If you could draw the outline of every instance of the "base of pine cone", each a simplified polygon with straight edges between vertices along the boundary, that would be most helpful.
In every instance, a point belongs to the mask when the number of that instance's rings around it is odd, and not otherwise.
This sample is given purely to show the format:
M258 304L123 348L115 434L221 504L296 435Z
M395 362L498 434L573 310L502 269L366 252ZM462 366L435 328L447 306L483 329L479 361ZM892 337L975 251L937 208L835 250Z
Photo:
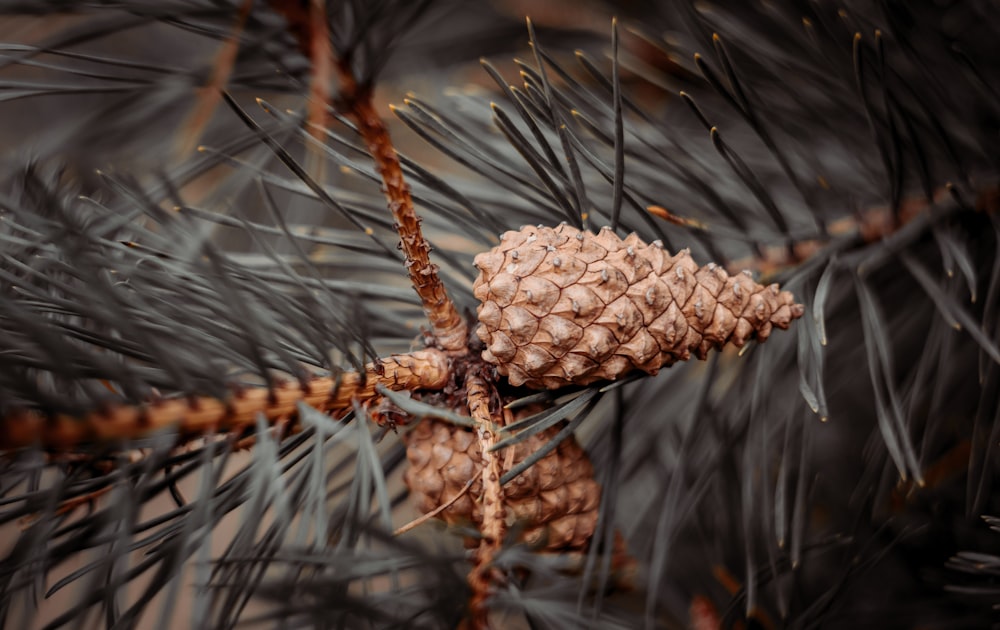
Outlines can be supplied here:
M586 549L597 525L601 493L600 485L593 479L593 468L587 455L573 435L562 441L555 449L504 487L509 529L520 532L521 542L550 551L578 551ZM477 529L482 523L482 458L476 434L468 428L437 420L423 420L404 437L410 466L403 477L422 513L432 512L450 501L455 501L436 515L450 525L470 525ZM555 426L499 452L505 473L543 446L559 432L562 426Z

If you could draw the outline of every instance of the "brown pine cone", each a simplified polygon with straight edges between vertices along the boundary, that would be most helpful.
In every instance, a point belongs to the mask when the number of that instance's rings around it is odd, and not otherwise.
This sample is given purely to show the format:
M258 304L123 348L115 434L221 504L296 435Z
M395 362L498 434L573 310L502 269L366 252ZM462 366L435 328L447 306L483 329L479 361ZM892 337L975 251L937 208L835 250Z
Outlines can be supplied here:
M522 540L530 544L544 543L547 550L584 550L596 528L601 489L594 479L591 462L573 435L562 441L555 449L504 487L508 526L519 524L524 527ZM470 429L442 421L424 420L405 436L409 466L403 477L421 511L426 513L434 510L460 493L471 478L475 480L469 491L438 516L449 524L470 524L478 528L482 521L482 459L475 433ZM557 426L499 452L505 473L550 440L562 428Z
M615 379L636 368L654 375L661 367L689 359L692 352L699 358L729 342L740 348L751 336L765 341L774 326L784 329L804 311L789 292L755 283L748 271L730 277L723 268L712 264L699 268L687 249L671 256L658 241L647 245L633 233L623 240L607 227L596 235L565 224L555 228L529 226L503 234L499 246L474 258L480 274L474 285L474 294L480 301L478 335L487 346L482 356L513 384L545 389Z

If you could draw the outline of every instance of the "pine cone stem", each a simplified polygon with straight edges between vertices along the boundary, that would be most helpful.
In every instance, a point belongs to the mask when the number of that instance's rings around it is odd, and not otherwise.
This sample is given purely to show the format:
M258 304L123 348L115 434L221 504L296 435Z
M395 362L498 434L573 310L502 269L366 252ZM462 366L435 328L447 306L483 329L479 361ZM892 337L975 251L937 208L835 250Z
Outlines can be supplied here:
M470 416L477 422L477 434L483 463L482 472L483 503L482 508L483 521L480 530L482 537L475 558L476 565L467 577L473 592L470 602L470 619L474 628L489 628L487 602L492 583L492 560L502 544L506 527L505 520L504 489L500 482L502 475L502 465L500 454L491 450L497 441L496 433L498 426L493 420L489 409L490 387L479 375L471 375L466 383Z
M409 186L405 180L399 159L387 128L372 103L370 87L358 85L348 61L341 59L338 63L341 85L341 99L346 103L382 179L386 198L394 218L411 283L419 296L435 337L440 347L450 352L464 352L468 341L468 328L447 292L429 256L431 247L424 237L420 226L421 220L416 213Z
M477 423L477 432L483 463L483 522L482 531L485 539L495 543L502 539L505 527L504 494L500 481L503 473L499 454L491 451L497 442L496 430L500 427L493 420L489 410L490 394L490 387L482 377L474 375L468 378L466 385L470 415Z
M115 405L77 418L66 414L46 416L34 411L13 412L0 419L0 451L36 445L51 451L65 452L79 448L87 443L125 441L172 427L183 437L192 437L211 431L231 431L254 425L258 414L262 414L272 423L295 415L299 401L323 411L331 411L350 407L354 399L364 400L376 395L376 386L380 384L395 391L424 389L439 390L449 381L451 369L446 354L434 348L405 354L393 355L376 363L367 364L364 374L346 371L338 381L332 377L314 378L303 387L292 381L272 388L258 387L244 390L226 400L207 397L169 399L143 405Z

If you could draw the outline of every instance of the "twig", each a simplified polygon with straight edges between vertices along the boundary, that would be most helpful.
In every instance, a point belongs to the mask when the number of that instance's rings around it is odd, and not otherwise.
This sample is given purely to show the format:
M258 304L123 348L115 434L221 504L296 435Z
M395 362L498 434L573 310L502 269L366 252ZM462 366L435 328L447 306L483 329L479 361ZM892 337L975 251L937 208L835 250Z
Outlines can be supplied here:
M311 43L309 49L312 66L309 89L308 111L309 133L318 143L307 146L307 170L311 172L316 180L322 182L324 178L324 162L321 148L325 133L327 118L327 109L332 88L333 64L334 54L330 39L327 21L325 0L311 0L309 8L309 22L311 26L309 34Z
M453 353L465 353L468 340L468 329L438 275L437 268L429 259L430 246L424 237L420 226L421 220L416 213L411 194L387 128L372 103L370 88L358 84L348 60L339 60L337 65L341 84L341 98L353 118L383 181L385 195L394 218L411 283L419 296L439 347Z
M864 244L871 244L888 238L913 221L930 213L936 205L956 196L950 185L936 190L932 200L921 197L911 197L902 200L896 212L889 206L876 206L866 209L855 216L847 216L829 223L826 228L827 238L799 240L779 247L765 247L755 256L734 261L726 266L733 272L745 269L752 269L767 277L783 269L807 261L830 243L831 239L855 236ZM975 206L976 211L988 214L996 211L995 199L1000 188L993 186L984 189L977 198ZM675 223L684 224L661 215L650 206L650 213Z
M313 44L311 15L310 6L306 6L299 0L268 0L271 9L284 18L286 22L286 29L294 38L299 47L299 51L307 58L312 59L312 44Z
M504 494L500 480L502 476L502 463L494 448L497 441L497 426L493 421L489 408L491 387L484 379L477 375L470 375L466 383L469 409L471 417L476 421L478 438L482 452L483 468L483 535L486 540L498 544L503 537L505 527Z
M466 484L456 495L433 510L422 515L397 529L393 532L393 536L399 536L419 526L438 515L450 507L469 491L475 482L474 476Z
M350 59L338 59L335 64L340 83L339 99L354 120L383 181L385 195L394 218L411 283L420 298L438 345L450 353L465 353L468 341L468 328L447 292L429 256L430 247L423 235L410 192L388 130L372 103L370 86L360 84L352 69ZM299 48L313 63L313 71L310 92L311 98L309 120L315 124L319 120L316 108L329 105L329 80L332 73L333 52L330 45L325 4L317 0L312 0L307 10L297 3L284 0L270 0L271 7L286 18L289 30L298 42Z
M293 381L270 389L266 387L256 387L236 393L228 400L205 397L169 399L143 405L116 405L79 417L63 414L47 417L35 411L16 411L0 418L0 451L36 445L51 451L73 450L91 442L127 441L154 432L173 428L181 437L200 435L210 431L230 431L253 425L261 413L271 422L295 415L299 400L322 411L348 408L354 398L365 400L375 395L376 386L381 385L392 390L442 389L451 377L448 357L438 349L427 349L406 354L394 355L366 366L366 373L346 372L338 380L332 377L314 378L304 387Z
M757 256L732 262L728 267L735 270L750 268L765 276L769 276L784 268L804 262L815 255L829 243L830 239L855 235L867 244L879 241L891 235L907 224L930 210L932 204L923 198L911 198L903 201L898 213L894 215L891 208L886 206L878 206L870 208L857 216L847 216L830 223L826 230L828 238L799 240L780 247L763 247ZM945 192L942 188L934 203L943 200Z
M502 464L499 454L492 450L496 442L496 428L490 412L490 385L478 375L470 375L466 382L469 409L471 417L477 422L477 432L483 464L482 477L483 489L482 524L480 530L482 537L475 558L475 566L467 578L473 591L470 601L470 622L473 628L484 629L489 628L487 602L493 581L493 558L501 547L506 526L505 518L504 491L500 481L502 476Z
M245 26L253 5L253 0L243 0L233 31L218 51L209 81L206 85L198 89L199 95L194 108L189 114L177 136L178 140L174 152L177 159L185 158L195 147L216 108L221 101L223 92L236 62L239 50L240 36Z

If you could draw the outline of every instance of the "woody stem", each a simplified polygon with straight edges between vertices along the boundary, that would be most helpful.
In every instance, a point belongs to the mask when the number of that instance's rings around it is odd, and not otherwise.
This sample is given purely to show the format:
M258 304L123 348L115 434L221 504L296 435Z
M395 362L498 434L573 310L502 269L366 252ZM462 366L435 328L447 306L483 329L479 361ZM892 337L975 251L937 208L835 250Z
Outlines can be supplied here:
M348 62L341 60L337 65L340 76L341 98L352 116L382 179L385 196L394 218L411 283L420 299L438 345L446 351L460 353L466 350L468 331L467 326L447 292L429 256L431 247L422 234L420 217L416 214L409 186L405 180L399 159L385 124L372 103L370 89L358 85Z
M487 602L492 585L492 560L502 544L506 527L505 520L504 493L501 483L502 469L499 455L491 450L497 442L497 425L493 421L489 407L491 386L478 375L470 375L465 381L470 415L476 423L483 464L482 476L483 488L483 522L481 528L482 538L475 557L475 567L467 577L473 593L470 603L470 616L471 626L477 629L489 627Z
M393 355L376 363L367 364L365 373L345 372L339 379L331 377L314 378L303 385L292 382L272 388L258 387L237 392L227 400L205 397L169 399L143 405L116 405L78 417L65 414L46 416L34 411L14 412L0 418L0 451L36 445L51 451L70 451L94 442L128 441L157 431L172 428L183 438L196 436L209 431L233 431L253 425L260 413L271 423L295 416L299 401L325 412L349 408L353 399L367 399L376 395L376 386L381 385L393 390L441 389L449 380L450 368L447 356L441 350L428 349L405 354Z

